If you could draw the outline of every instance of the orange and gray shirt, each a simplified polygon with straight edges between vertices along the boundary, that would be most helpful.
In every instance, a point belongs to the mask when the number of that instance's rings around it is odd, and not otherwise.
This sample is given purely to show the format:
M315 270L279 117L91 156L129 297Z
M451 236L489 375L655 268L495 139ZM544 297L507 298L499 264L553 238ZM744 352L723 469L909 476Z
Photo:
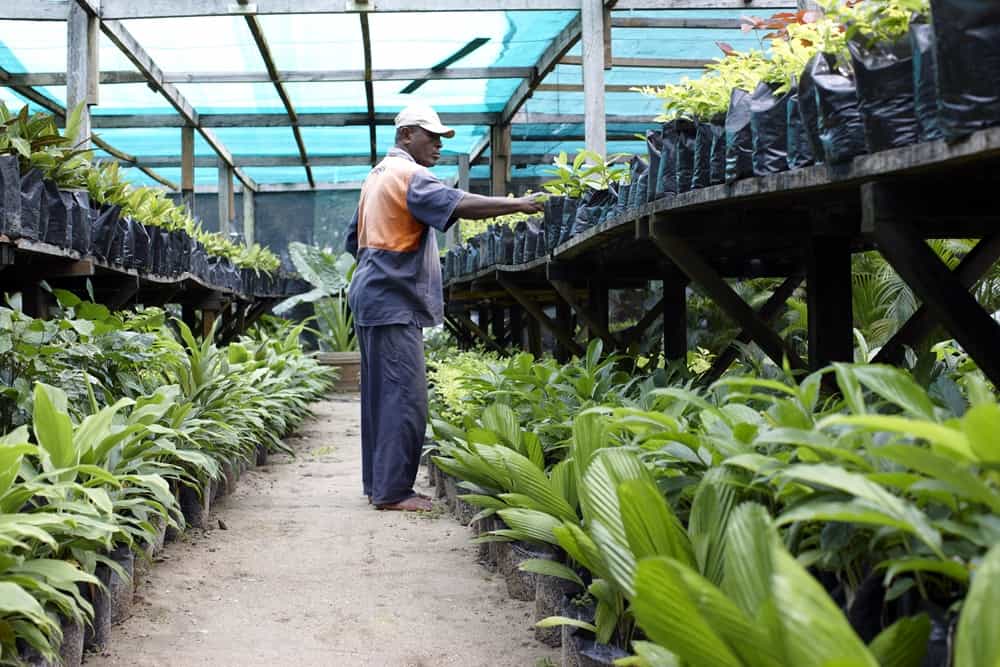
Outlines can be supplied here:
M435 229L445 231L453 224L454 211L464 193L441 182L426 168L417 164L406 151L394 147L368 175L361 189L359 204L348 231L346 250L357 258L357 266L349 289L348 300L356 324L360 326L379 326L397 324L413 324L423 327L435 326L443 321L441 267Z

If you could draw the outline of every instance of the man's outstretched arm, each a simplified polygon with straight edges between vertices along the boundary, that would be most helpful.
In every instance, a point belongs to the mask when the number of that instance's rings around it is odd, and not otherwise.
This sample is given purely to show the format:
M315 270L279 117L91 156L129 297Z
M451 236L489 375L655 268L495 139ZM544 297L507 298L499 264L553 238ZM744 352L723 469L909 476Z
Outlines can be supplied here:
M472 219L481 219L516 213L524 213L529 214L541 212L545 205L534 196L529 196L517 198L499 197L489 197L466 192L455 208L453 214L453 218Z

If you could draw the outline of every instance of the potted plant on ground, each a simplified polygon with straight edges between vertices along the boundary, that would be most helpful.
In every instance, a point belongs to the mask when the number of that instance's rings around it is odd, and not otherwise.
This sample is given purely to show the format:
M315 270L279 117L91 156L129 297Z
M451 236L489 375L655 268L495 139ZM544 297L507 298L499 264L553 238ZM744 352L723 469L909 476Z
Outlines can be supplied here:
M337 256L314 246L294 242L289 245L289 254L299 274L313 286L314 290L288 298L275 308L275 314L283 316L289 314L298 304L313 303L318 326L311 330L318 336L321 353L319 358L322 364L336 367L339 371L339 382L334 388L338 391L357 391L360 383L361 361L352 318L347 301L347 292L355 267L355 260L347 252Z

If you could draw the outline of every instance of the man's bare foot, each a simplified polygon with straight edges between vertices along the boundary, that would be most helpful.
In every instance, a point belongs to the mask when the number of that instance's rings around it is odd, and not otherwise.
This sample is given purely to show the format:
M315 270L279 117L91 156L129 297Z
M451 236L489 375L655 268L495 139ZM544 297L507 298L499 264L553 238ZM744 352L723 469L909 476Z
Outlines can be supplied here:
M428 512L433 510L433 504L429 499L416 495L398 502L387 504L375 504L377 510L394 511Z

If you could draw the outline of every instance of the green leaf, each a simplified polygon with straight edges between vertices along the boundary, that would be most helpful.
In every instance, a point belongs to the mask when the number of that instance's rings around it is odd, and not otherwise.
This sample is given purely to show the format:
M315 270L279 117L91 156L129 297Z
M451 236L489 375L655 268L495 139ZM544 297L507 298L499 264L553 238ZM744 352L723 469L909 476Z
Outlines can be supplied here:
M969 571L962 563L951 560L944 560L914 557L906 557L887 560L877 564L876 569L886 568L885 583L886 584L900 574L912 572L930 572L944 575L961 583L966 584L969 579Z
M995 630L1000 627L1000 544L992 547L974 572L971 585L964 602L957 628L954 664L961 667L972 666L995 667L1000 664L1000 635Z
M577 584L583 588L584 582L575 571L563 564L556 561L544 559L528 559L520 563L519 568L522 571L548 576L560 578Z
M933 404L926 391L915 382L911 375L895 367L875 364L859 364L851 367L851 372L860 383L884 399L893 403L915 418L933 421L935 417Z
M879 447L871 450L873 454L890 460L917 471L933 479L946 483L953 493L965 499L984 504L995 514L1000 514L1000 494L967 468L957 462L954 458L938 454L918 446L899 444Z
M674 514L654 483L644 479L634 479L622 482L618 487L618 496L620 504L622 521L630 548L638 560L654 556L669 556L691 567L695 567L695 560L691 543L683 526Z
M590 623L574 618L559 616L551 616L537 622L535 627L543 628L547 628L565 626L570 626L580 628L594 633L598 632L596 626Z
M518 539L524 539L532 541L557 545L558 541L552 530L561 525L561 521L557 518L544 512L519 508L508 508L497 511L498 513L510 529L522 536Z
M833 425L852 425L867 430L897 433L915 438L923 438L932 444L941 446L955 454L970 461L977 460L967 437L962 432L944 425L933 422L888 415L873 415L859 416L833 415L823 419L817 424L817 428L823 429Z
M961 427L967 438L974 455L981 461L993 464L1000 463L1000 439L997 438L997 434L1000 430L1000 405L993 403L977 405L968 410L961 420Z
M53 469L70 469L79 462L79 454L73 444L73 425L66 411L57 407L66 403L65 393L60 389L41 383L36 383L34 393L34 415L33 424L36 437L40 446L46 453Z
M898 620L875 637L869 645L869 649L881 667L920 667L924 659L932 625L927 615L922 614L917 616Z

